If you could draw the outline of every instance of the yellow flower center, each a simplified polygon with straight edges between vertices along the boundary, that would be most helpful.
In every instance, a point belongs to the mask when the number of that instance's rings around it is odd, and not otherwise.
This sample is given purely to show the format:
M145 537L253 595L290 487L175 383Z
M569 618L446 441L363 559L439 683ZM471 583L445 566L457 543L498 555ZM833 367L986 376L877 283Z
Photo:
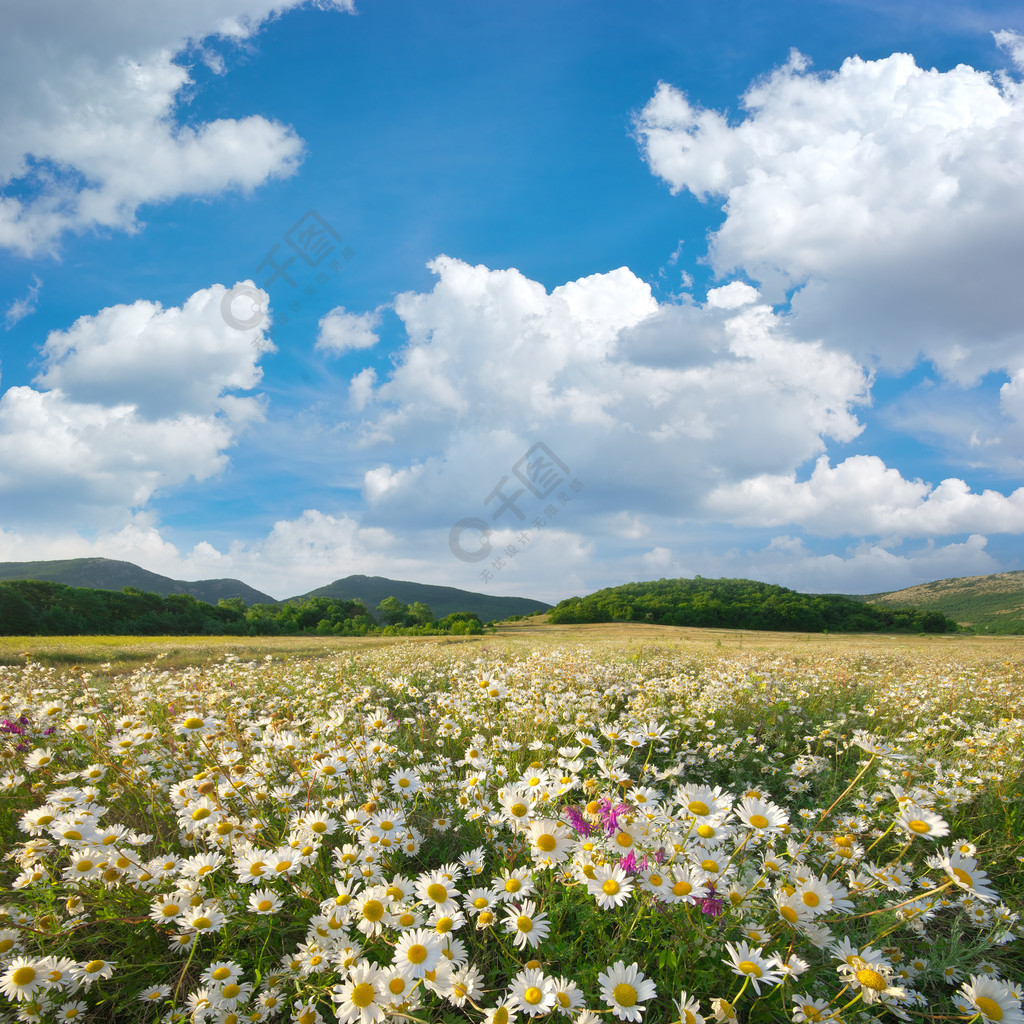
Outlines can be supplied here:
M201 728L204 724L203 719L194 716L186 719L183 724L184 728L192 730Z
M273 906L273 901L269 899L263 899L258 902L257 909L261 912L269 912Z
M536 844L539 849L544 852L551 852L556 849L557 843L555 837L548 833L544 833L537 837Z
M796 910L789 906L784 906L780 908L780 915L788 922L792 924L796 923L798 919L798 914Z
M505 883L504 887L507 892L512 893L519 891L522 887L522 884L520 880L516 878L510 878Z
M1004 1014L1003 1009L993 999L983 996L975 997L974 1002L977 1008L987 1020L1002 1021Z
M710 858L702 861L701 864L702 869L708 872L714 873L718 871L718 862Z
M438 919L434 929L440 934L445 934L452 930L454 923L452 918L446 916ZM446 950L446 955L449 955Z
M85 965L85 972L92 974L101 971L105 965L104 961L100 960L94 960Z
M620 890L620 884L614 879L607 879L602 885L603 892L608 895L616 895Z
M225 999L234 999L240 992L240 986L235 983L230 983L222 988L222 994Z
M509 1015L508 1010L504 1007L499 1007L495 1012L492 1019L493 1024L508 1024L509 1020Z
M405 991L406 985L404 979L400 976L395 976L389 983L389 991L394 995L400 995Z
M623 1007L631 1007L635 1005L637 1001L637 993L634 987L626 983L618 983L613 990L613 996L617 1004Z
M361 983L354 986L351 996L352 1003L361 1008L364 1008L370 1005L374 997L374 989L372 985L368 983Z
M927 822L920 820L913 820L907 823L910 830L917 834L927 834L930 830L930 826Z
M713 838L717 831L711 825L705 824L697 826L695 830L698 835L703 838Z
M537 1005L543 1000L543 993L539 988L531 986L524 991L524 1001L531 1005Z
M231 971L226 967L219 967L213 971L212 978L217 981L225 980L231 976Z
M863 987L878 991L884 991L888 986L885 978L878 972L870 968L865 967L856 972L856 979Z
M521 914L517 919L516 924L519 931L529 933L533 928L533 923L531 918Z
M758 965L751 961L747 960L742 960L737 965L737 969L746 975L758 978L762 977L762 972Z
M439 883L432 883L427 888L426 892L429 899L438 903L442 903L446 901L448 897L448 893L446 887Z
M362 911L363 917L372 922L380 921L384 913L384 906L379 900L371 899L366 902L363 906Z
M521 802L517 802L510 807L510 813L516 817L522 817L526 815L528 810L527 806Z
M750 823L753 827L761 829L768 826L768 819L764 816L760 814L754 814L750 816Z
M627 848L633 846L633 839L631 835L625 832L619 832L616 836L615 841L620 847Z
M15 970L12 975L12 982L18 986L25 986L31 984L35 979L37 971L31 966L24 966Z
M477 909L485 909L488 905L488 900L483 897L477 897L473 902L474 907Z
M688 805L688 810L693 814L699 816L704 816L709 814L709 808L707 804L698 800L693 800Z
M425 946L421 944L412 944L407 951L407 958L410 963L417 964L424 962L427 956L427 950Z
M802 894L802 900L804 904L810 907L814 907L818 906L820 902L820 898L816 892L808 891Z
M685 881L680 880L673 885L672 890L673 895L678 896L684 896L689 894L692 890L692 885Z

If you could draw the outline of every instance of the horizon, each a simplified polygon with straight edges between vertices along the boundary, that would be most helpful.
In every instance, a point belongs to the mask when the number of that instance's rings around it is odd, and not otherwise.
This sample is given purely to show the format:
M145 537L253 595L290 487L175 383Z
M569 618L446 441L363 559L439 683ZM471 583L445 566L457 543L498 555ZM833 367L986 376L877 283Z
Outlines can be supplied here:
M14 0L0 44L0 316L0 562L112 557L177 580L236 579L267 594L302 594L342 577L364 575L551 603L631 581L695 577L761 580L801 592L861 595L1024 568L1024 293L1024 14L1003 2L939 3L926 9L799 0L768 11L747 1L689 9L658 0L637 13L603 0L497 8L450 1L427 9L408 0L217 0L200 6L153 2L143 23L123 9L86 2L47 23L32 0Z

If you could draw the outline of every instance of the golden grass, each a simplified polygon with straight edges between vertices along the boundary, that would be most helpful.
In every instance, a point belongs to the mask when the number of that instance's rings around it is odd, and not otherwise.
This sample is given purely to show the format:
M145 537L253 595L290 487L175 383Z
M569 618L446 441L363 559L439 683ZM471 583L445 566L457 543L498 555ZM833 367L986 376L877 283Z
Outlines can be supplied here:
M268 658L322 658L341 652L410 643L427 645L470 644L489 650L535 648L582 644L596 652L616 650L627 654L648 648L713 649L726 653L767 651L832 655L883 650L889 653L910 653L1007 661L1024 657L1024 636L897 635L881 634L830 634L695 628L631 623L552 625L538 618L499 625L495 632L477 636L267 637L209 636L124 636L0 637L0 664L23 664L26 659L54 665L93 667L110 664L110 673L132 670L145 663L159 661L164 668L211 663L229 654L246 661Z

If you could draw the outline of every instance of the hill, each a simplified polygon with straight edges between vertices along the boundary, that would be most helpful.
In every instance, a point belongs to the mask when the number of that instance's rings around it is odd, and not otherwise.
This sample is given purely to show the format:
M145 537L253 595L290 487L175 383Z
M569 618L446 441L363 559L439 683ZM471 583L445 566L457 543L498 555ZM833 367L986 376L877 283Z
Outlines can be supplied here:
M467 591L456 588L393 580L375 576L351 575L289 601L312 597L325 597L343 600L359 600L372 612L386 597L393 597L405 604L421 602L429 606L435 616L440 619L454 612L475 612L482 622L501 620L513 615L520 615L549 610L551 606L542 602L518 597L502 597Z
M635 621L667 625L812 632L916 632L937 633L953 631L957 626L937 611L881 607L841 595L807 595L778 586L745 579L696 579L667 579L632 583L561 601L549 615L550 623L573 623Z
M988 575L945 579L891 592L867 595L858 598L873 605L894 608L912 607L939 612L973 631L987 633L1024 633L1024 569Z
M118 591L125 587L132 587L165 597L174 594L185 594L215 606L221 599L240 598L248 605L263 603L276 604L277 600L235 579L215 579L192 582L176 580L148 571L130 562L97 557L50 561L0 562L0 581L29 580L58 583L74 587Z

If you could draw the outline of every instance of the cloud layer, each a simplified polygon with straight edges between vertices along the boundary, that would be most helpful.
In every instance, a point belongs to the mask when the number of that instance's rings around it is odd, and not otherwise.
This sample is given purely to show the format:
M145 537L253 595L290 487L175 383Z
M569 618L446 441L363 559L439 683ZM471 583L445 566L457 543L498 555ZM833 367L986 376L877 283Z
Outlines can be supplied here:
M224 321L220 307L226 288L216 285L193 294L181 307L164 309L157 303L143 301L111 307L76 321L68 330L50 333L42 349L43 368L32 387L12 387L0 396L0 491L3 495L3 526L108 527L125 522L133 510L144 507L160 489L213 476L226 466L225 452L247 425L263 417L261 399L235 393L254 389L263 377L257 360L272 347L260 330L238 331Z
M200 44L211 36L230 44L250 39L268 18L304 4L305 0L151 0L142 17L131 16L131 8L114 0L93 0L60 7L35 0L6 3L0 51L0 186L8 193L0 197L0 245L28 256L54 251L62 232L97 228L134 230L139 206L187 195L211 195L228 188L251 189L271 178L293 174L301 157L304 145L291 128L258 115L187 124L177 105L191 80L189 71L175 60L190 46L214 68L223 71L223 58ZM351 0L323 0L318 6L351 11Z

